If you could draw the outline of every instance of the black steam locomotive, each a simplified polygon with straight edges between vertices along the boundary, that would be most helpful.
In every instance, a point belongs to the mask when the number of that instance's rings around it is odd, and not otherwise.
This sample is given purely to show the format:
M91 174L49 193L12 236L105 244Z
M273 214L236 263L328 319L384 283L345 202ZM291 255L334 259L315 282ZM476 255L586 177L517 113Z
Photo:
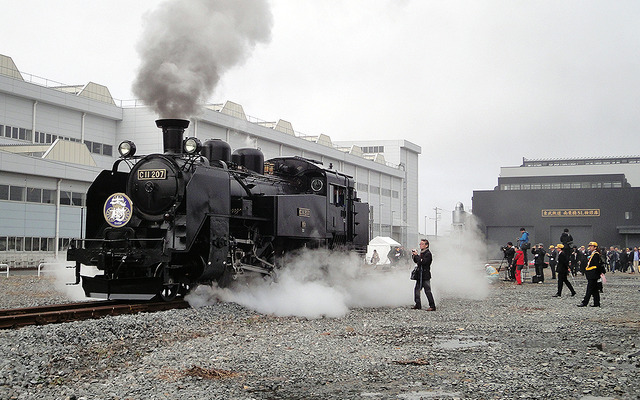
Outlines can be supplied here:
M232 154L227 142L215 139L202 143L196 138L182 138L189 120L163 119L155 122L163 133L164 153L135 157L135 145L128 140L119 145L120 157L110 170L103 170L88 189L87 197L86 238L76 240L67 253L67 259L76 263L76 276L79 284L81 264L95 266L105 273L91 277L82 275L82 286L87 296L114 299L150 299L158 295L167 301L184 292L198 282L215 282L225 287L240 274L249 271L272 275L287 253L300 248L365 249L368 241L369 205L359 201L351 178L316 161L300 157L282 157L266 160L258 149L238 149ZM122 163L129 164L130 172L118 171Z

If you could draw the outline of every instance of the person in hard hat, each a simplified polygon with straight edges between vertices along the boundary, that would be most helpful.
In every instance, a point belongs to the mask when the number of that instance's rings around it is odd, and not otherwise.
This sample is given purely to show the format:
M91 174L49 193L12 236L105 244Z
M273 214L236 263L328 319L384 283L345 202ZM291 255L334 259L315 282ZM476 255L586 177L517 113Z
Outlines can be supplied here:
M571 296L575 296L576 292L568 279L569 267L569 253L570 249L562 244L558 244L556 247L558 256L557 257L557 276L558 282L557 293L552 297L561 297L563 286L566 285L571 292Z
M585 296L582 302L577 307L584 307L588 305L591 297L593 297L594 302L592 307L600 307L600 293L598 289L598 281L602 275L606 272L599 252L598 245L596 242L590 242L588 246L590 253L588 260L585 267L585 275L587 279L587 286Z
M557 259L559 251L558 249L554 248L554 245L550 245L548 250L546 254L548 258L548 265L552 275L550 279L556 279L556 271Z

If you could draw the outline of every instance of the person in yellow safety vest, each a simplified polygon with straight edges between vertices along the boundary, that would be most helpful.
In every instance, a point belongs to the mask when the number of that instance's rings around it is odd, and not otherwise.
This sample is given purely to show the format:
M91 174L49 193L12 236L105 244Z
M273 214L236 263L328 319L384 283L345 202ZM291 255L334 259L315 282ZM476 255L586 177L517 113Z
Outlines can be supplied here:
M593 296L594 303L591 307L600 307L600 295L598 287L598 280L605 271L601 257L598 251L598 244L595 242L590 242L588 246L590 253L588 261L585 268L585 273L587 281L587 285L585 297L578 307L584 307L588 305L591 296Z

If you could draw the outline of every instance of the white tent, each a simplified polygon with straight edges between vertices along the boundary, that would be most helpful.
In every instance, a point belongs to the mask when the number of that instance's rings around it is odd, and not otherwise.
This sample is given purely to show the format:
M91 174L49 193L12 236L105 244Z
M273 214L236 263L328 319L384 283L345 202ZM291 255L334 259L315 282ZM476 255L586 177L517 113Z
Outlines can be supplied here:
M389 264L390 262L387 257L388 252L390 251L391 247L401 246L401 244L389 237L377 236L370 241L367 247L367 251L366 260L369 265L371 262L371 258L373 254L374 250L376 250L380 258L379 264Z

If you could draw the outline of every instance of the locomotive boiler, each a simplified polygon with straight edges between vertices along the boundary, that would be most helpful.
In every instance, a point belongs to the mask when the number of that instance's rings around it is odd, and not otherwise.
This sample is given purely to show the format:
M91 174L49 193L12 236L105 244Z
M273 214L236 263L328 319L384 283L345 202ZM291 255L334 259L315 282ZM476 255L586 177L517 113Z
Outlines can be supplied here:
M253 148L239 149L232 153L229 144L214 138L202 144L195 138L183 138L190 121L178 119L164 119L156 121L163 134L164 154L135 155L135 143L123 141L118 148L121 156L110 170L101 171L87 192L86 238L75 240L67 253L67 259L75 262L76 274L87 296L112 299L150 299L157 296L168 300L185 293L193 284L215 282L225 287L239 275L249 272L272 276L290 251L306 248L353 249L363 251L368 243L369 206L358 199L352 178L316 161L300 157L279 157L265 161L261 151ZM81 276L81 265L95 266L103 273L93 276ZM130 172L119 171L127 165Z

